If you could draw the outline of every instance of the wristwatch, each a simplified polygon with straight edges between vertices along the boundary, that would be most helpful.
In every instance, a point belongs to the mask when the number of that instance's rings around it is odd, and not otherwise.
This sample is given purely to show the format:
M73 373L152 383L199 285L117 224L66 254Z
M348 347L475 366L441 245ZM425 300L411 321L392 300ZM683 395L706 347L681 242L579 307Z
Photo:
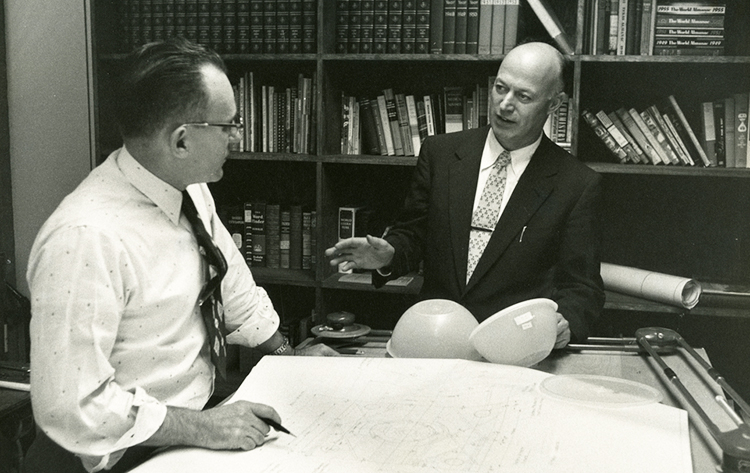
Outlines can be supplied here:
M285 335L283 341L279 347L278 347L269 354L271 355L280 355L284 353L290 348L290 344L288 339Z

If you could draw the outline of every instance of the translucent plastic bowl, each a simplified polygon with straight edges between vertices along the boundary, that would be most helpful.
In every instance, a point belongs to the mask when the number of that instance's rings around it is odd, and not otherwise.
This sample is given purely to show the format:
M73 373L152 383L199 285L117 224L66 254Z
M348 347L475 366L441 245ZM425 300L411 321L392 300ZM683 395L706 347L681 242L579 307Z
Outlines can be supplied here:
M396 324L391 338L387 344L387 351L393 358L456 358L474 360L481 360L481 356L476 351L469 340L469 336L479 324L473 315L461 305L453 301L441 299L432 299L419 302L405 311Z
M474 347L486 360L495 363L528 367L537 363L547 357L553 348L557 337L557 304L549 299L539 298L525 301L515 304L500 311L484 321L473 330L469 338Z

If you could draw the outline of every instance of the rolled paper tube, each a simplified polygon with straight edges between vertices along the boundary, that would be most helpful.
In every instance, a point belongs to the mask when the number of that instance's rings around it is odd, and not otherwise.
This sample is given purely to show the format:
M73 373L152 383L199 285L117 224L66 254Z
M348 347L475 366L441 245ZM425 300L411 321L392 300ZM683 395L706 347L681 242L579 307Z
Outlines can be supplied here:
M701 292L700 284L692 279L624 266L607 263L601 263L601 275L605 289L645 299L691 309L697 305Z

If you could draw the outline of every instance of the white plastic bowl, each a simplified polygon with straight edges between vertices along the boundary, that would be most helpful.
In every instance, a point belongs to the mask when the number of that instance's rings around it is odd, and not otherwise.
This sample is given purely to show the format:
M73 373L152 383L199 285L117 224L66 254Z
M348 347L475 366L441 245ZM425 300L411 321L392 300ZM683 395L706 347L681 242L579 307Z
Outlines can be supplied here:
M393 358L456 358L474 360L481 360L481 356L476 351L469 340L469 336L479 324L475 317L464 307L453 301L441 299L431 299L416 303L404 312L394 328L391 339L387 342L387 351Z
M557 305L553 300L542 298L536 298L515 304L500 311L484 321L475 328L470 335L470 340L477 352L490 362L509 365L528 367L537 363L547 357L553 348L557 337Z

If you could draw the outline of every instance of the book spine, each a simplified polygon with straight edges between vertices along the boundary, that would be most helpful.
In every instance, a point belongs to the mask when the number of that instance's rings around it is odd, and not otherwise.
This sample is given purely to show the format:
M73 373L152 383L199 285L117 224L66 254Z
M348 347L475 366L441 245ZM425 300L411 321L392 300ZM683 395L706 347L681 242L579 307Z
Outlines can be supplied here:
M418 129L420 141L420 145L423 140L428 136L428 128L426 115L425 104L424 100L420 100L416 102L417 110Z
M301 269L306 270L312 269L312 215L310 211L302 211L302 239L301 262Z
M369 100L371 110L376 129L379 147L380 155L384 156L388 155L388 151L387 144L385 140L385 131L383 127L382 116L380 110L379 100L377 98Z
M640 114L634 108L630 108L627 112L628 112L639 129L650 145L653 152L654 164L671 164L671 160L666 156L662 147L652 133Z
M626 55L627 26L627 20L628 4L629 0L619 0L617 18L617 44L616 55Z
M409 132L411 137L412 155L417 156L419 155L421 144L417 106L414 95L406 95L405 97L408 119Z
M447 86L444 89L445 112L444 117L445 129L445 133L449 133L463 130L463 91L461 87Z
M736 166L735 144L736 138L735 120L736 116L734 96L724 98L724 106L725 118L724 122L725 134L725 144L724 148L725 152L725 166L728 168L735 168Z
M233 54L237 53L237 23L238 19L237 4L237 0L224 0L223 5L222 24L223 32L222 41L224 53Z
M389 0L388 3L387 28L387 37L386 52L390 54L398 54L402 52L401 44L402 40L403 10L403 0Z
M716 165L720 167L726 167L726 157L725 136L726 131L725 116L725 111L724 109L725 105L723 100L713 101L715 129L715 147Z
M317 30L316 24L317 20L317 0L302 0L302 52L306 54L311 54L317 52L317 40L316 36Z
M691 161L687 153L683 148L681 143L673 133L672 130L664 119L661 113L655 105L650 105L645 111L655 122L660 131L662 132L671 148L676 155L679 163L687 165L692 165Z
M292 54L298 54L302 52L302 31L303 27L302 8L302 0L290 0L289 5L289 52Z
M343 54L348 51L349 29L349 18L350 10L349 12L348 0L340 0L336 2L335 33L336 40L335 45L335 53Z
M431 21L430 0L417 0L415 41L415 54L429 54L431 45L431 32L430 27Z
M591 128L612 154L616 156L621 164L627 163L628 156L611 135L592 113L585 109L582 113L584 120Z
M749 95L745 93L734 94L736 119L735 122L735 137L736 135L735 147L736 167L740 168L744 168L748 167L748 121Z
M317 263L318 258L317 257L317 210L310 210L310 235L311 257L311 269L314 269Z
M617 115L627 129L630 134L635 140L648 158L650 163L657 164L661 162L661 160L655 150L634 120L633 116L628 111L623 108L616 110Z
M290 211L287 209L282 209L280 213L280 239L279 243L280 251L280 268L285 269L290 269L290 232L291 220Z
M202 45L208 47L212 47L211 42L211 4L210 0L198 0L197 23L197 42Z
M374 18L373 41L373 53L378 54L383 54L387 52L388 36L388 2L385 0L374 0Z
M444 7L445 0L430 0L430 54L443 54L444 52L443 46L444 42L443 36L444 28Z
M620 119L616 112L612 112L606 115L611 120L613 124L628 141L636 154L637 158L634 162L636 163L649 164L650 160L628 129Z
M371 54L374 50L373 42L374 36L374 2L371 0L362 0L361 5L360 34L360 52L364 54Z
M405 94L400 93L394 95L399 128L404 154L406 156L415 156L410 129L409 120L409 114L407 107Z
M140 44L145 44L154 41L152 19L152 0L140 0L140 34L141 32Z
M466 54L478 54L479 32L479 23L480 19L479 14L480 0L468 0L466 26Z
M223 39L224 38L223 25L224 20L223 13L224 5L222 1L217 2L215 1L210 3L209 35L209 46L215 51L221 53L227 52L225 50Z
M444 0L443 19L443 54L451 54L455 53L456 25L457 0Z
M693 148L698 155L705 166L709 166L710 162L707 155L701 145L694 131L687 120L681 108L673 95L669 95L667 99L670 108L668 114L674 114L673 124L677 127L678 122L680 126L679 131L684 131L688 138Z
M250 11L249 15L250 23L250 54L261 54L263 51L264 27L264 4L263 0L250 0Z
M362 143L362 153L370 155L379 155L381 154L376 124L374 120L373 114L369 98L362 98L359 100L360 108L360 115Z
M506 54L517 45L518 36L520 9L520 5L519 1L513 0L508 0L505 5L503 49L503 53Z
M290 0L277 0L277 6L276 21L277 25L276 30L276 52L282 54L288 54L290 51Z
M347 51L352 54L357 54L361 52L361 23L362 15L361 0L349 0L349 19L348 17L349 25Z
M680 161L676 154L668 142L664 133L658 125L655 120L647 110L639 113L643 121L660 147L662 159L664 160L665 164L679 164Z
M486 0L481 0L479 7L479 16L477 38L477 53L483 55L491 53L492 26L493 22L492 17L493 5Z
M266 219L265 223L266 237L266 266L270 268L280 268L280 205L275 203L266 205Z
M711 166L716 166L716 124L714 114L713 102L708 101L701 104L702 108L701 116L703 133L702 137L703 141L703 148L709 161Z
M302 269L302 215L303 213L301 205L292 205L290 208L290 269Z
M394 152L396 156L404 156L404 147L400 128L397 108L394 94L392 89L385 89L384 94L387 118L393 143Z
M277 4L275 0L265 0L263 3L263 47L262 52L265 54L274 54L278 51L276 50L277 28Z
M242 206L232 206L229 210L227 221L227 229L235 245L241 254L245 257L246 246L245 231L245 227L244 210Z
M242 54L248 54L250 51L250 0L237 0L237 19L236 21L237 25L236 52Z
M641 22L639 55L651 55L651 46L652 18L655 13L653 11L653 6L656 0L642 0Z
M640 161L638 156L628 140L610 118L604 111L598 111L595 116L597 119L608 132L618 145L625 153L628 161L635 163Z
M492 23L490 43L490 54L496 55L504 53L505 27L506 16L508 13L508 6L490 3L490 7L492 12L492 17L491 21ZM500 25L504 25L501 29Z
M607 45L607 55L617 55L617 48L619 25L619 0L610 0L608 23L609 27Z
M468 0L456 0L455 22L454 45L454 53L459 54L466 54L467 34L467 24Z
M396 154L394 143L394 138L392 133L392 129L390 125L389 115L385 96L380 94L377 98L378 110L386 145L387 155L391 156L395 156Z
M416 41L417 19L416 0L403 0L403 9L401 31L401 52L407 54L414 54L416 51Z

